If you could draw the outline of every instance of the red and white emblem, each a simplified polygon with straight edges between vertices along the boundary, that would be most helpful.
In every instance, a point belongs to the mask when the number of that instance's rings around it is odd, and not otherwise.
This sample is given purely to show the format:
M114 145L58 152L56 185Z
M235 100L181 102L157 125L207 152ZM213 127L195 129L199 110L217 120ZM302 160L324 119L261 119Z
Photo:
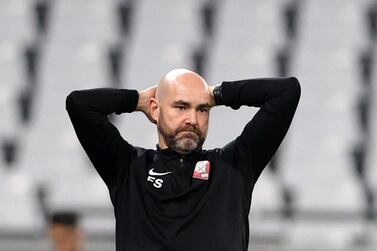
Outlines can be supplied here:
M195 178L199 179L208 180L209 176L210 168L210 162L206 160L205 161L201 161L197 162L195 167L194 172L192 177Z

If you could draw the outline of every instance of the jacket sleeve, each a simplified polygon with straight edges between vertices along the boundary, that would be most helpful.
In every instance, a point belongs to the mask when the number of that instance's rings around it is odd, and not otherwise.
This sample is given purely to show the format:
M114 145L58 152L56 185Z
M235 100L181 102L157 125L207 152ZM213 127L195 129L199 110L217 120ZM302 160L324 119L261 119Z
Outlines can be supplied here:
M135 110L138 100L138 91L132 90L109 88L94 88L96 89L77 90L70 93L66 99L66 109L68 113L79 141L95 168L108 187L113 186L115 183L118 170L116 170L116 163L119 157L120 150L122 149L122 155L127 155L126 158L129 162L132 150L132 146L127 143L121 136L118 130L109 120L107 116L112 113L120 114L126 112L131 112Z
M245 127L240 136L228 144L222 149L224 156L231 161L233 166L252 178L253 182L255 182L278 148L286 134L293 118L300 97L301 91L300 84L296 78L291 77L289 78L271 78L253 79L230 82L223 82L221 86L222 90L222 101L224 105L237 109L242 105L260 107L258 111L252 119Z

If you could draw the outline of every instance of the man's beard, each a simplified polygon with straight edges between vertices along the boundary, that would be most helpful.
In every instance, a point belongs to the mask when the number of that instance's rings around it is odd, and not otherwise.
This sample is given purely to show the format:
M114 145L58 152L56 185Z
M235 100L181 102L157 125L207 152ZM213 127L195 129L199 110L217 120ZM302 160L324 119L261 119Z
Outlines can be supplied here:
M167 128L165 124L158 124L157 126L159 131L164 139L167 146L171 148L177 152L183 154L187 154L199 148L204 144L205 138L197 127L192 125L180 127L173 132Z

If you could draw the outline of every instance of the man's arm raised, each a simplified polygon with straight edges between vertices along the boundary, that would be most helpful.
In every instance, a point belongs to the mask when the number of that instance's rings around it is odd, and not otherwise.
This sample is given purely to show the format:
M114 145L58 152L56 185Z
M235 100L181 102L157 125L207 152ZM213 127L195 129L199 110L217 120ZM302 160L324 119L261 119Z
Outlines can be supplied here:
M138 104L139 96L137 90L132 90L109 88L94 88L96 89L78 90L74 91L69 94L66 99L66 108L78 138L81 144L97 171L108 187L114 185L117 173L116 164L119 156L120 146L127 151L121 153L128 154L127 158L130 160L132 148L121 136L118 130L109 120L107 116L115 112L117 114L133 112Z
M218 87L217 94L215 89L215 100L221 101L217 103L237 109L242 105L260 107L260 109L246 126L240 136L223 148L224 155L231 160L235 167L252 178L255 183L262 171L278 148L286 134L293 118L300 96L301 91L299 82L295 77L288 78L276 78L252 79L229 82L224 82Z

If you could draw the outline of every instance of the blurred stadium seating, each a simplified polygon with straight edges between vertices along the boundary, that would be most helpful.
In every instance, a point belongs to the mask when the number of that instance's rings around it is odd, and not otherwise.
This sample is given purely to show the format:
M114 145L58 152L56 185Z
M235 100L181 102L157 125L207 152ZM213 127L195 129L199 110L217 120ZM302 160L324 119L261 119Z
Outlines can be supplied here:
M377 188L377 104L376 100L377 0L104 0L0 0L0 246L0 250L49 250L46 235L46 216L55 210L62 209L77 210L82 216L82 226L88 238L85 250L114 250L114 219L107 190L79 144L65 109L65 98L72 90L100 87L143 89L157 83L163 74L173 68L183 67L199 71L211 85L225 80L295 75L300 81L302 88L301 100L289 132L273 161L262 175L255 188L250 218L251 250L377 250L376 202ZM209 148L222 146L239 134L256 109L242 108L235 112L223 107L216 107L211 114L209 134L204 147ZM110 116L124 138L133 144L154 148L158 138L154 127L142 114L135 113L125 116Z

